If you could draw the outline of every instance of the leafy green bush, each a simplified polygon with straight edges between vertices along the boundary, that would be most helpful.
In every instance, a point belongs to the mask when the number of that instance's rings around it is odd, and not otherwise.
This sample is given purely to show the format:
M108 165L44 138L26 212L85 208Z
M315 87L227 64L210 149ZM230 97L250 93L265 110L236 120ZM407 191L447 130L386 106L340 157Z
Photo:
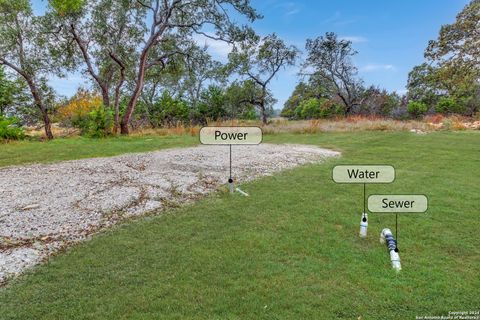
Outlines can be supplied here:
M344 114L344 107L341 105L331 100L324 99L320 107L320 118L328 118Z
M19 140L24 138L25 137L23 128L22 128L20 123L18 119L14 117L5 117L0 115L0 139L5 140Z
M94 138L103 138L109 136L113 134L113 126L114 124L112 111L106 110L103 106L97 109L90 112L89 115L88 122L85 134L86 136Z
M435 111L439 113L446 114L451 114L456 113L461 114L465 112L465 106L461 103L455 99L451 97L441 97L435 107Z
M320 99L314 98L310 98L300 103L300 104L295 110L295 114L296 118L301 119L314 119L329 118L343 113L342 108L340 105L331 100L326 99L322 98Z
M114 124L112 111L108 110L102 106L100 106L92 111L85 115L79 115L72 117L71 121L73 126L80 129L80 133L85 136L93 138L101 138L106 137L113 134L113 126Z
M321 117L320 106L322 102L318 99L314 98L310 98L300 103L299 108L301 108L300 115L302 119L314 119L319 118Z
M418 117L424 115L428 111L428 107L425 103L416 101L411 101L413 102L408 103L407 108L407 112L413 117Z
M201 123L206 123L207 119L216 121L223 118L228 114L225 108L227 98L223 89L217 86L211 85L205 90L201 94L200 101L198 105L199 119Z
M175 126L180 123L184 124L188 123L190 115L190 111L188 106L186 102L180 99L174 98L168 91L164 91L161 97L154 104L149 111L148 117L150 122L153 127L170 126Z
M254 120L258 118L257 112L255 111L255 107L250 105L250 106L245 107L245 108L241 114L240 114L239 118L243 120Z

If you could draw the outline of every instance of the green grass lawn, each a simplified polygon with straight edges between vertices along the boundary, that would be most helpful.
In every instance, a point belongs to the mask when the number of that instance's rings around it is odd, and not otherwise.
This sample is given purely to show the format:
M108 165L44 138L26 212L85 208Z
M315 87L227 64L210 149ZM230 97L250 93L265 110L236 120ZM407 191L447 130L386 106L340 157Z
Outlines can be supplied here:
M146 152L166 148L189 146L198 143L198 137L182 136L149 136L131 137L119 136L119 137L104 139L92 139L80 137L53 140L44 142L30 141L13 142L6 144L0 144L0 167L11 165L16 165L39 162L46 163L59 161L85 158L113 156L125 153Z
M449 311L474 311L480 308L479 186L480 168L480 134L469 132L428 134L355 132L334 134L266 136L266 142L314 144L341 150L344 157L323 164L306 166L242 185L251 197L218 193L198 202L156 217L150 217L121 225L61 254L0 290L0 319L413 319L417 316L447 315ZM395 215L370 214L368 239L363 240L358 237L363 191L362 185L342 185L331 182L331 168L340 164L390 164L396 167L396 180L392 185L367 185L367 193L416 193L429 195L430 207L427 214L399 215L399 246L403 269L398 275L392 270L386 249L378 240L381 228L394 228ZM151 150L143 145L133 151ZM113 151L107 140L101 144ZM77 150L82 156L90 152ZM78 148L93 149L85 144Z

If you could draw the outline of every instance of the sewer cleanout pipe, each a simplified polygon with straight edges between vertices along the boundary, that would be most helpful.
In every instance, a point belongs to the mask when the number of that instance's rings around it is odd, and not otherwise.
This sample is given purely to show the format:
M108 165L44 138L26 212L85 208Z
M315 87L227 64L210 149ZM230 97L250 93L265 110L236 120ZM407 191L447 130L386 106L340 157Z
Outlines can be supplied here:
M365 238L367 237L368 221L368 217L367 213L363 213L362 216L362 218L360 224L360 228L359 235L361 238Z
M401 269L401 267L400 258L398 252L397 243L390 229L386 228L384 229L383 229L380 235L380 243L384 244L385 243L386 243L387 249L389 252L392 265L392 266L398 273Z

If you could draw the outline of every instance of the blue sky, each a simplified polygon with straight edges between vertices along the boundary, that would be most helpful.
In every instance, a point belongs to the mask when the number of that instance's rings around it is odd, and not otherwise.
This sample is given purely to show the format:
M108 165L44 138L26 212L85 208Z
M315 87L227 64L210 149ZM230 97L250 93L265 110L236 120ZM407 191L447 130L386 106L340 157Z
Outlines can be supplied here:
M304 52L305 39L316 37L332 30L341 37L352 40L355 49L359 52L354 61L359 69L359 73L367 85L371 84L404 94L408 73L414 66L424 62L423 53L429 39L435 39L442 24L453 23L456 15L470 1L466 0L366 0L362 1L348 0L302 0L298 1L268 0L252 0L253 6L265 17L252 25L261 36L274 32L291 44L295 45ZM298 66L280 72L270 86L278 102L275 108L280 109L299 80L297 76ZM86 85L85 78L78 74L74 74L67 79L52 79L51 83L59 93L68 96L72 95L80 84ZM220 58L228 53L228 47L221 43L215 43L199 39L200 42L207 42L213 55ZM39 0L33 0L34 7L39 14L46 2Z

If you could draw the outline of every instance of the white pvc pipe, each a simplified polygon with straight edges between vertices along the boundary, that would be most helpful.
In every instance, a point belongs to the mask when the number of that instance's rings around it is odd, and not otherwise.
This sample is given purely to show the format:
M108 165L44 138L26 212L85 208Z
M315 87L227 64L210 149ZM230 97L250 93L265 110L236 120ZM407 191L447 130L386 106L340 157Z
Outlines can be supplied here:
M360 224L360 228L359 235L361 238L365 238L367 237L368 221L368 217L367 213L363 213L362 216L362 218Z
M244 196L248 197L249 195L249 194L243 191L237 187L236 190L238 192Z
M397 246L396 241L390 229L386 228L384 229L383 229L380 235L380 243L385 244L386 244L387 248L389 252L392 265L392 266L398 273L401 269L401 264Z

